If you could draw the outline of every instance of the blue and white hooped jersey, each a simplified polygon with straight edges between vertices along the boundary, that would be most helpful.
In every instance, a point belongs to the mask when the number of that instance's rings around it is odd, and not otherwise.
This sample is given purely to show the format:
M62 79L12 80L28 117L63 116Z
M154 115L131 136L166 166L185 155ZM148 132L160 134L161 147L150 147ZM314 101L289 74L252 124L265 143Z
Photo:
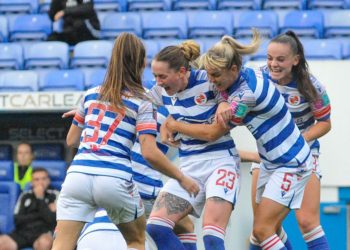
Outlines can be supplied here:
M289 168L296 168L302 165L306 161L310 154L310 149L294 122L282 96L274 85L260 69L242 68L239 77L229 89L221 94L230 103L233 114L233 118L231 122L235 125L245 125L256 139L259 154L266 169L271 170L284 167Z
M292 115L294 121L302 133L307 130L318 121L324 121L330 119L331 107L330 103L329 98L325 89L321 84L315 77L311 76L310 78L311 82L315 88L317 93L317 99L311 103L305 99L305 97L298 91L297 87L297 83L293 81L286 85L280 85L276 83L275 84L277 88L284 98L287 106ZM311 149L316 149L318 152L320 145L318 139L307 142ZM268 69L265 65L262 69L265 73L270 74Z
M133 179L137 186L139 192L142 199L155 199L163 185L162 179L162 174L156 170L151 167L149 163L145 161L141 154L141 150L140 145L137 139L132 149L131 159L132 163L133 175ZM157 145L160 150L169 158L175 154L176 149L168 146L164 144L160 143L160 138L159 133L157 135ZM168 113L164 106L159 106L157 112L157 128L158 132L160 127L167 117Z
M172 96L169 96L163 88L159 86L154 86L149 93L150 98L158 105L164 105L169 112L173 117L176 120L192 124L209 124L213 121L220 97L220 93L216 90L214 85L208 81L206 71L202 70L191 70L189 81L187 87L183 91L179 92ZM238 156L234 143L229 133L228 133L219 139L213 142L209 142L192 138L183 134L179 134L180 142L179 151L179 155L181 162L185 161L194 161L219 158L230 155Z
M78 239L77 244L87 235L94 232L101 231L105 231L120 232L116 225L112 223L107 214L106 210L102 209L99 209L96 213L93 221L85 224Z
M157 127L153 105L150 101L143 100L131 97L129 98L123 97L123 102L126 108L115 108L108 103L102 102L99 100L99 92L100 86L87 90L81 104L78 109L73 121L73 124L83 129L81 136L79 148L77 153L68 169L68 173L75 172L116 177L131 181L132 179L132 172L130 156L132 147L135 141L137 134L151 134L156 136L157 131Z

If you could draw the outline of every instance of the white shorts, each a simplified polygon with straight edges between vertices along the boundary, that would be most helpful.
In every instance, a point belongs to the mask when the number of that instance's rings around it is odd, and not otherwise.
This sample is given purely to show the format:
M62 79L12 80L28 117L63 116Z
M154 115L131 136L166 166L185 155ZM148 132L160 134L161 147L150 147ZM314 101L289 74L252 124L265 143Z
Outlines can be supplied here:
M311 150L312 158L313 158L312 161L313 169L312 167L312 172L316 175L319 180L321 180L322 176L321 167L320 169L319 160L319 155L320 155L318 150L314 149Z
M228 156L230 157L220 158L212 160L187 162L187 166L182 166L181 170L186 175L191 177L196 180L199 185L200 189L199 193L195 198L190 196L188 192L182 188L180 184L176 180L172 179L169 180L162 189L161 192L165 192L170 193L188 201L193 206L193 215L199 218L202 212L206 199L213 197L218 197L228 201L234 206L238 197L240 185L240 179L239 158ZM194 172L197 174L194 176Z
M304 164L299 172L294 169L288 172L289 168L283 168L272 171L268 171L263 167L260 168L259 176L257 184L256 200L257 204L261 202L262 197L271 199L291 209L299 209L301 205L304 193L305 187L311 176L312 172L312 159L311 155Z
M90 175L81 173L69 173L64 182L57 203L57 220L70 220L88 222L93 221L97 208L104 208L107 212L109 217L114 224L126 223L134 220L144 214L144 207L136 186L133 182L126 181L118 178L107 176Z
M313 149L312 151L311 149L311 154L313 159L312 160L312 173L314 173L320 181L321 177L322 179L322 174L321 169L319 163L319 152L317 149ZM263 164L261 163L257 163L253 162L250 169L250 173L252 174L252 172L256 169L260 169L260 164Z

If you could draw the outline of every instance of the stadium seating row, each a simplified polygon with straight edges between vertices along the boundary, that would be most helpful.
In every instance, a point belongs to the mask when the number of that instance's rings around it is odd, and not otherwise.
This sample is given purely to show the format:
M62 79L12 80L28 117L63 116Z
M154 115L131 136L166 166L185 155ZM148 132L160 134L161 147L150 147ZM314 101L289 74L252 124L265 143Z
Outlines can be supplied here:
M166 10L203 9L211 10L238 9L283 9L287 8L292 9L308 9L331 8L335 8L342 9L350 7L350 0L265 0L194 0L113 0L94 0L95 9L98 11L124 11ZM51 0L0 0L0 13L46 13L49 9Z
M43 69L45 74L47 70L58 69L81 69L85 70L84 75L79 71L74 70L66 71L55 71L48 74L33 75L30 71L24 73L26 77L22 82L26 85L31 78L33 82L39 82L39 89L60 79L65 80L71 79L74 83L75 89L83 89L101 83L105 74L105 70L98 70L92 73L87 69L96 68L105 69L108 64L112 49L112 41L97 40L99 41L87 41L77 44L74 48L72 57L69 56L69 45L62 42L42 42L25 44L11 43L0 43L0 71L15 70L39 70ZM338 38L336 39L302 39L305 49L305 54L308 59L350 59L350 40L345 38ZM151 61L159 50L169 45L177 45L184 40L172 39L165 39L163 40L143 40L146 47L148 67ZM266 58L268 40L264 40L259 51L255 54L245 58L245 60L261 60ZM197 39L196 41L200 45L202 53L206 51L218 41L218 39ZM18 74L9 72L5 75L0 73L0 82L2 86L6 86L7 77L17 79L21 79L21 73ZM145 72L145 80L154 79L149 72ZM240 39L239 41L244 44L250 43L250 39ZM33 91L38 90L35 87Z
M164 11L135 13L131 12L125 13L111 13L100 15L101 23L101 30L100 35L101 39L114 39L120 33L125 31L134 33L140 37L147 39L160 38L176 38L181 39L188 38L211 37L219 37L225 34L233 35L237 38L243 38L251 35L251 27L258 28L263 35L271 38L277 34L288 29L293 29L302 37L327 38L341 36L350 36L350 10L320 11L306 10L308 11L297 11L283 12L283 15L278 14L274 11L194 11L182 12L176 11L170 12ZM52 31L52 23L46 14L28 14L23 15L18 15L0 16L0 41L7 42L35 40L45 40Z
M83 91L83 90L102 83L105 75L105 69L98 68L96 69L89 69L81 70L77 69L63 70L55 70L41 71L37 72L32 70L20 71L6 71L0 74L0 92L14 92L53 91Z

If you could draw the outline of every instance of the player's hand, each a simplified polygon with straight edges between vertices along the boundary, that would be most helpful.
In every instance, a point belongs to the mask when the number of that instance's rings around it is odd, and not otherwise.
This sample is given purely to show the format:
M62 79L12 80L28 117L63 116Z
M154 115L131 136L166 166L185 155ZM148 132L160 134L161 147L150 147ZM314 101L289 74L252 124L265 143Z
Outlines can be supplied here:
M177 133L178 131L177 132L175 128L176 122L176 121L170 114L167 118L165 123L169 131L173 134Z
M77 111L76 109L72 110L69 110L71 111L65 112L62 116L62 118L66 118L74 116L72 117L74 117Z
M178 180L180 185L189 193L191 197L196 197L199 192L200 189L198 183L190 177L183 175L180 180Z
M175 141L173 133L168 129L167 125L167 121L166 121L161 125L160 132L161 142L164 144L174 147L178 147L179 142L177 141Z
M216 122L221 124L226 128L228 128L228 124L230 120L231 120L233 116L232 115L232 111L230 105L226 102L222 102L218 107L217 111L216 112L216 116L215 118Z

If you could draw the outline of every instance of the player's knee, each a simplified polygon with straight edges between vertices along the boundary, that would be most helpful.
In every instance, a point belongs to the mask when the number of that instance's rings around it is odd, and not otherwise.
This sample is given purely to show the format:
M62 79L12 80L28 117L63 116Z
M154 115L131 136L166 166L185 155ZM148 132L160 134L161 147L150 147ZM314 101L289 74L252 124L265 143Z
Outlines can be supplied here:
M269 237L275 233L273 232L272 232L271 228L266 225L254 225L253 232L253 234L258 241L261 242Z
M304 233L310 232L312 230L320 224L319 220L317 217L310 214L310 215L299 216L298 219L298 223L301 231Z

